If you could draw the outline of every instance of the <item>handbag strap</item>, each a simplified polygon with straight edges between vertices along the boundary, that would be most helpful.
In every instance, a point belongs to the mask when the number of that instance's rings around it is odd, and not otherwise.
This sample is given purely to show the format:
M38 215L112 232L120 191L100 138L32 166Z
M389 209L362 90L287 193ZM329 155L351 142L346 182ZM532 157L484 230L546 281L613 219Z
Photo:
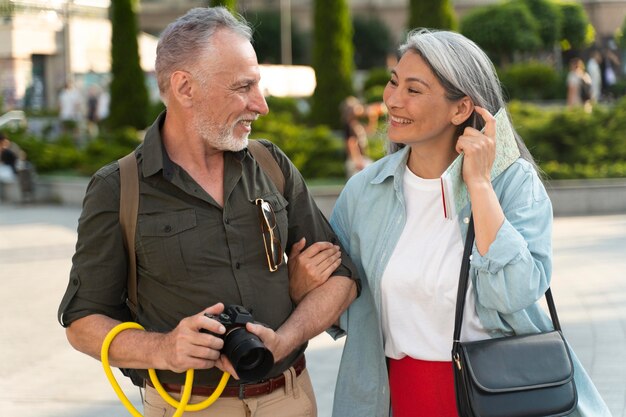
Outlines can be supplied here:
M475 235L473 216L471 216L468 228L463 255L457 295L455 317L455 323L453 337L453 342L456 343L460 342L460 336L462 324L466 295L469 281L470 259L474 243ZM561 331L560 324L550 288L548 288L545 293L550 316L555 330Z

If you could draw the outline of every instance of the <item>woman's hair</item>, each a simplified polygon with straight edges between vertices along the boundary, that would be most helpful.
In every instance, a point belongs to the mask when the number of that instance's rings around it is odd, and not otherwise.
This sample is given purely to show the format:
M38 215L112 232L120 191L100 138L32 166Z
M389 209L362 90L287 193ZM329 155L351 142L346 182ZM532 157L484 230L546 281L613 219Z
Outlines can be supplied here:
M501 85L492 62L482 50L472 41L457 33L446 31L439 31L424 29L412 30L408 35L406 42L399 47L399 52L401 56L410 51L419 54L434 74L443 87L447 98L452 101L468 96L475 105L482 107L494 114L501 108L507 108L503 95ZM459 126L456 134L461 135L466 126L470 126L479 130L483 128L484 122L481 116L474 112L465 123ZM523 158L534 164L533 158L518 134L513 129L520 152ZM403 145L390 142L389 147L390 153L398 150Z
M163 100L166 100L165 94L169 88L171 74L177 70L182 69L188 70L195 68L198 57L207 51L210 46L210 39L217 29L227 29L251 41L252 37L252 30L243 17L239 16L235 17L225 7L214 7L212 8L194 8L167 26L161 35L157 47L155 69L159 90Z

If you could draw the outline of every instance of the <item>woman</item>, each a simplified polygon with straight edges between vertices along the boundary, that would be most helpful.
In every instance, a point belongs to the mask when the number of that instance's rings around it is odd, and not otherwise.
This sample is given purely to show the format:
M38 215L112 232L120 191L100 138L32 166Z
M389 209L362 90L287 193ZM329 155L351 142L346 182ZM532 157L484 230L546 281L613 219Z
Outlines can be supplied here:
M464 241L471 213L474 218L476 237L471 263L470 284L464 317L463 341L515 334L537 333L551 328L550 320L537 304L550 284L552 207L528 150L519 137L515 137L521 157L495 178L489 178L495 157L495 120L492 115L505 106L496 72L488 57L471 41L453 32L419 30L410 33L383 94L388 113L388 136L391 154L366 168L349 181L338 200L330 221L342 244L359 269L363 292L342 317L339 325L347 335L336 388L334 416L388 416L391 408L394 417L413 416L457 416L452 368L450 361L456 297ZM471 201L453 221L445 218L442 206L440 176L461 151L464 155L462 173ZM574 416L610 416L609 412L578 360L574 358L579 404Z

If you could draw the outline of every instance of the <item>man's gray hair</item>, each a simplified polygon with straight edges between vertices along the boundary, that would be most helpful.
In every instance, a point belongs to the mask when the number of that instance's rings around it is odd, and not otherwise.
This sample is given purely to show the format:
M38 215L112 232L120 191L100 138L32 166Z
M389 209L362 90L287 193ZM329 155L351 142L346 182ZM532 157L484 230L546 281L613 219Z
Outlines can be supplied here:
M219 29L227 29L247 39L252 41L252 30L243 17L238 15L234 16L225 7L215 7L211 8L194 8L167 26L161 35L157 47L155 69L159 90L164 101L166 92L169 88L171 73L181 69L190 70L194 67L199 55L207 51L210 45L209 41L212 35Z
M455 32L423 29L415 29L408 34L406 42L398 48L401 56L410 51L419 54L432 71L443 87L449 100L459 100L467 95L475 105L482 107L494 114L501 108L506 106L501 87L494 65L482 49L471 40ZM458 133L460 136L467 125L481 130L485 122L480 116L474 113L467 122L459 127ZM533 162L532 157L520 137L514 130L517 142L523 158Z

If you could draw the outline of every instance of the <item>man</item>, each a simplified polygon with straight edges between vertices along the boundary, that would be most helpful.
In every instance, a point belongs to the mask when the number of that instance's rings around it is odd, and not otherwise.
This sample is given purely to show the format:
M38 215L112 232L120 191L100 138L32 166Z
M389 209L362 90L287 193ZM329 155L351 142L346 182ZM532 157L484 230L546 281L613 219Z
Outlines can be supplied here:
M157 46L156 71L160 92L167 109L147 132L144 143L136 150L140 176L140 199L135 246L137 254L139 321L148 331L126 330L118 335L109 349L111 365L130 369L145 380L147 367L162 370L158 375L168 391L180 393L184 370L196 368L193 403L210 394L224 370L234 372L228 360L221 355L222 339L199 330L223 334L224 326L204 315L221 313L225 303L245 306L263 326L247 323L247 330L257 335L274 355L275 363L267 381L251 381L258 389L228 389L213 405L195 416L295 416L316 414L315 399L302 356L307 340L331 326L357 294L356 276L351 262L344 256L333 265L331 278L305 295L294 287L290 296L288 269L298 269L282 264L281 246L301 248L305 242L337 241L331 229L315 205L298 171L280 150L268 142L263 143L276 159L285 177L284 195L279 192L246 149L252 121L269 111L259 88L260 73L249 27L220 7L193 9L166 28ZM116 162L96 172L88 188L78 230L78 241L68 288L59 310L59 319L66 328L69 341L78 350L99 359L103 338L116 324L131 319L125 301L127 263L118 221L119 170ZM171 415L172 410L146 381L145 417ZM264 241L260 220L260 209L266 210L275 239ZM231 378L229 385L240 383ZM324 256L324 263L334 259Z

